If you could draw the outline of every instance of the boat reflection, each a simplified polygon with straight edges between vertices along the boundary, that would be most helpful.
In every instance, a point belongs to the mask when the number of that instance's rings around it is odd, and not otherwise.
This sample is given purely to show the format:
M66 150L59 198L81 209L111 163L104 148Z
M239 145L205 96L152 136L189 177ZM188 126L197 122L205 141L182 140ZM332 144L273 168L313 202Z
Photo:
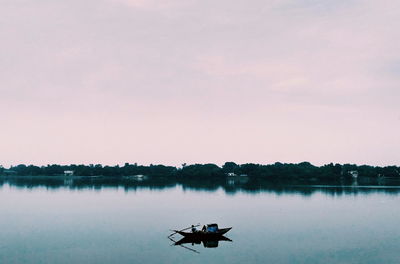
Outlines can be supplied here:
M225 241L232 242L232 240L224 236L217 236L219 237L214 237L209 239L205 238L199 239L201 238L195 238L185 237L179 240L180 241L176 241L172 238L168 238L173 242L172 246L180 246L196 253L200 253L200 252L192 248L188 247L189 246L200 245L202 244L204 248L216 248L219 246L219 242L221 241Z

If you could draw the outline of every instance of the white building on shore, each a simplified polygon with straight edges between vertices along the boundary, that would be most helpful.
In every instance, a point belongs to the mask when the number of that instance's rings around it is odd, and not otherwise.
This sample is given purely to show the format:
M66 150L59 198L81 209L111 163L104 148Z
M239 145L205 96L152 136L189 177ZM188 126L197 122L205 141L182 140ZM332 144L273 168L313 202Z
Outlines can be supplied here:
M74 175L74 171L72 170L65 170L64 173L65 176L73 176Z

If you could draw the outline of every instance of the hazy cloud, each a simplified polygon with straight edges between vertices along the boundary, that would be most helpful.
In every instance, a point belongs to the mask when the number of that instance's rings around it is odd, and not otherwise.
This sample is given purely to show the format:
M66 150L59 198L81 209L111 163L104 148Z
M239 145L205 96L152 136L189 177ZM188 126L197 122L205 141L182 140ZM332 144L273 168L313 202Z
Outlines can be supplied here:
M400 2L389 0L316 1L312 0L224 1L93 0L50 1L4 0L0 12L0 121L3 127L0 135L1 163L94 162L109 163L131 161L147 163L214 162L233 160L240 162L309 161L319 163L334 161L379 164L396 163L399 159L400 109L399 105L400 17Z

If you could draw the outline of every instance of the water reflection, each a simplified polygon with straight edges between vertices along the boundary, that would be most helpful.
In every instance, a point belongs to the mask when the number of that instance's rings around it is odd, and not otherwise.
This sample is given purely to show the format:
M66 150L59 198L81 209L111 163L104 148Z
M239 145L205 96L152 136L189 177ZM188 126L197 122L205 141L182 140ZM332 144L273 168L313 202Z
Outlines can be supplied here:
M0 188L4 185L8 185L19 188L26 188L30 189L40 187L51 189L65 188L73 190L90 189L100 190L104 188L122 188L126 191L135 191L143 189L154 190L162 190L180 187L185 191L202 191L213 192L222 189L228 194L234 194L238 192L253 194L271 192L279 195L284 194L299 194L305 196L309 196L317 192L332 196L349 195L376 193L384 193L396 195L400 193L400 181L393 179L377 179L359 178L355 181L346 182L342 181L338 182L327 181L323 182L303 181L269 181L257 179L235 180L223 178L210 181L180 180L157 177L139 178L127 177L119 178L98 176L94 177L34 176L9 176L7 177L0 177Z
M232 242L232 240L224 236L219 236L221 237L216 237L209 239L204 239L206 238L201 239L197 238L193 238L185 237L179 240L180 241L175 241L174 238L169 237L169 239L173 242L173 246L180 246L191 251L198 253L200 253L200 252L193 248L189 247L190 246L198 245L202 244L204 248L216 248L219 246L219 242L222 241L227 241Z
M174 264L189 263L319 263L397 263L400 241L400 213L398 209L400 188L398 183L387 181L383 184L358 178L356 182L275 182L258 180L248 177L248 181L229 182L227 178L200 181L153 178L146 179L101 177L0 177L0 234L0 263L122 263L157 263L161 260ZM233 240L188 240L176 235L176 241L170 242L167 238L169 228L199 222L212 222L235 227L234 231L226 235Z

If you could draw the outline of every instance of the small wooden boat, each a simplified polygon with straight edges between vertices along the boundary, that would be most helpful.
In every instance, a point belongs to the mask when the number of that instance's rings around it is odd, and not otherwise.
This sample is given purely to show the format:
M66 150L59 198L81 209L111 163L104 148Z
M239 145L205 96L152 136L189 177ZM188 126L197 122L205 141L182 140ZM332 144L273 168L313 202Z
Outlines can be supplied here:
M173 230L177 233L185 237L195 239L204 239L216 237L220 237L222 236L232 229L232 227L219 229L217 224L208 224L205 228L205 230L188 232Z

